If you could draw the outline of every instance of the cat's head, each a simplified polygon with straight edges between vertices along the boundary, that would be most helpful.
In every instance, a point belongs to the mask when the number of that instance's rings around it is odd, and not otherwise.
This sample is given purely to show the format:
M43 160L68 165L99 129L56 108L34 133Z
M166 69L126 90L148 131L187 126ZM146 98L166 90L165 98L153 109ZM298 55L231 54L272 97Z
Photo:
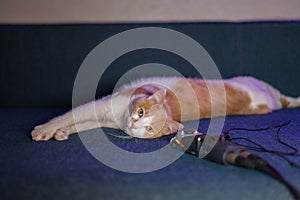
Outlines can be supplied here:
M131 103L129 107L129 117L127 121L127 133L135 137L142 138L151 138L162 137L160 136L171 134L183 129L183 125L180 123L171 119L164 107L164 103L166 99L166 89L160 89L151 95L142 95L135 98Z

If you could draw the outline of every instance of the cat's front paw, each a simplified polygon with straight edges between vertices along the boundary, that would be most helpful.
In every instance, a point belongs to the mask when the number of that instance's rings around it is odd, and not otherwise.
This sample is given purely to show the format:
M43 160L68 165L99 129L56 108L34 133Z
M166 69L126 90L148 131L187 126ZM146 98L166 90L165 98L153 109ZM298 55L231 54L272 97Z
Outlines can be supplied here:
M48 127L43 125L39 125L38 127L37 125L31 133L32 139L36 141L46 141L52 138L54 138L59 141L67 140L69 135L69 130L66 128L52 129Z
M39 125L38 127L37 125L31 133L32 139L36 141L46 141L52 138L54 135L56 131L57 130L50 129L42 125Z

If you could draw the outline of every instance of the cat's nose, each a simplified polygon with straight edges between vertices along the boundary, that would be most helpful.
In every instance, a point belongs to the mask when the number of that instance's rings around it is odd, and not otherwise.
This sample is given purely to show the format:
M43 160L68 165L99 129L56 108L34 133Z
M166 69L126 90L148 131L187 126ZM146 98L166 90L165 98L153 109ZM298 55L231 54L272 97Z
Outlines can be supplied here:
M135 129L136 127L134 123L132 123L130 128L133 129L131 128Z

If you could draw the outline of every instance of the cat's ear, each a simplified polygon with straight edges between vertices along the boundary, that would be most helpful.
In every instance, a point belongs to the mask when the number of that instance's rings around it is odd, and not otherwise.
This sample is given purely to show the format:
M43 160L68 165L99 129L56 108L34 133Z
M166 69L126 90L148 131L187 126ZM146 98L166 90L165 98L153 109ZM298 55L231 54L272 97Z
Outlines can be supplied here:
M166 130L164 134L165 135L173 134L174 133L178 132L178 131L183 129L185 127L182 124L176 121L169 119L167 119L165 123L166 123Z
M149 97L148 96L148 100L154 101L154 103L161 104L163 101L166 95L166 89L159 89L159 90L154 93L154 94Z

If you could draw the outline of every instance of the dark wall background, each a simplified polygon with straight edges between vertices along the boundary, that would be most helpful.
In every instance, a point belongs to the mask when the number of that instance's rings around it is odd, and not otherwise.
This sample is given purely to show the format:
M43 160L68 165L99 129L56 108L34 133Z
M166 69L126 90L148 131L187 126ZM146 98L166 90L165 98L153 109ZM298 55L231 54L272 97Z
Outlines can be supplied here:
M300 22L266 22L262 23L204 23L182 24L121 24L109 25L0 25L0 86L1 92L0 107L14 107L71 106L72 90L77 71L85 58L92 49L104 40L115 34L132 28L148 26L158 26L177 30L191 37L197 41L206 49L217 65L224 78L241 75L251 75L269 82L286 94L295 96L300 95ZM149 49L127 53L112 63L101 80L102 87L96 95L101 96L111 92L115 83L123 73L135 66L151 62L161 63L173 67L187 76L199 76L187 62L170 53L157 50Z

